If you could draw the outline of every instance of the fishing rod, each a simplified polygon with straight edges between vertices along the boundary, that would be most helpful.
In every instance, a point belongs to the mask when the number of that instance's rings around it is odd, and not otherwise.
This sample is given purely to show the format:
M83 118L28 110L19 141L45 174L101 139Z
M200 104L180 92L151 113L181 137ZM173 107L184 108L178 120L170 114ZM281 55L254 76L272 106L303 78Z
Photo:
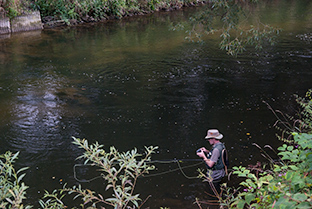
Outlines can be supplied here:
M193 161L202 161L198 163L192 165L184 166L183 167L180 165L181 161L175 160L174 160L170 162L174 163L172 162L177 163L178 167L178 168L158 173L146 175L141 176L144 177L153 177L162 175L174 172L180 170L180 171L183 175L185 178L190 179L195 179L199 177L195 176L192 177L188 176L187 176L183 170L183 169L193 167L200 165L204 163L204 161L202 160L193 159ZM160 163L164 161L158 161ZM192 160L191 158L190 160Z
M183 162L194 162L203 161L203 159L177 159L173 158L175 159L160 160L157 160L147 161L147 163L164 163L168 162L168 163Z
M153 177L162 175L174 172L180 170L184 177L188 179L194 179L198 177L193 177L187 176L183 170L184 169L192 167L198 166L204 163L204 160L200 159L168 159L166 160L158 160L148 161L145 163L150 163L148 164L155 163L159 163L166 164L173 163L177 163L178 167L178 168L168 170L163 172L152 174L144 175L140 177L142 178ZM102 177L102 175L95 177L91 179L86 180L78 179L76 173L76 169L77 167L90 166L97 166L94 164L75 164L73 168L74 174L74 178L79 182L90 182L97 179ZM200 162L195 164L186 166L180 166L182 165L180 164L184 162ZM115 162L116 164L119 162Z

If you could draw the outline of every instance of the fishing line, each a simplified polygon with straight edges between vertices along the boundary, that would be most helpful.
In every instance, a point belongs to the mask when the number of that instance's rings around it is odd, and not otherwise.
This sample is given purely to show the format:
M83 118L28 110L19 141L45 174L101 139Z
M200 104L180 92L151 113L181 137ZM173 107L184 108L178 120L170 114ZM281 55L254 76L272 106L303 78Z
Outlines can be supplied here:
M193 179L197 178L197 176L193 177L190 177L185 174L183 170L183 169L197 166L204 163L203 162L203 161L199 163L193 165L185 166L181 167L180 162L177 160L172 160L169 162L173 163L177 163L178 167L178 168L162 172L154 174L144 175L141 177L153 177L162 175L174 172L180 170L182 174L183 174L185 178L189 179ZM163 161L160 162L163 163ZM168 162L170 161L166 161Z
M141 178L152 177L158 176L174 172L180 170L184 177L188 179L193 179L197 178L197 176L191 177L185 174L186 173L182 170L184 169L197 166L203 164L204 162L203 160L199 159L175 159L171 160L159 160L149 161L145 163L167 163L177 163L178 168L158 173L146 175L141 176ZM79 182L84 183L88 183L104 176L102 174L99 176L89 179L79 179L77 176L76 169L77 167L92 166L97 166L94 164L75 164L73 167L74 178ZM193 161L199 161L201 162L191 165L185 166L181 166L181 164L179 163L186 162L191 162ZM118 163L117 161L116 164Z
M169 160L159 160L147 161L147 163L174 163L178 161L179 162L197 162L195 161L205 162L201 159L171 159Z
M73 167L74 179L75 177L76 181L83 183L88 183L95 180L99 178L102 178L102 174L99 174L101 175L87 180L83 179L85 180L78 179L76 173L76 167L91 166L97 166L93 164L75 164Z

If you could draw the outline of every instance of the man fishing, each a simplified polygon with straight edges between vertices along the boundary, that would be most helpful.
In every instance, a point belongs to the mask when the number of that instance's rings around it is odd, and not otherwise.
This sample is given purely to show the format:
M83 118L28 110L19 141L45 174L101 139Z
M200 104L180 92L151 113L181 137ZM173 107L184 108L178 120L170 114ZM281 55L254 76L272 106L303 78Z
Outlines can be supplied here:
M211 152L204 147L201 148L197 150L197 155L202 158L205 162L209 170L208 171L208 178L211 179L216 188L219 193L220 189L220 184L221 180L226 174L226 164L222 158L223 152L225 148L224 144L219 141L223 138L223 135L216 129L209 129L205 138L212 146Z

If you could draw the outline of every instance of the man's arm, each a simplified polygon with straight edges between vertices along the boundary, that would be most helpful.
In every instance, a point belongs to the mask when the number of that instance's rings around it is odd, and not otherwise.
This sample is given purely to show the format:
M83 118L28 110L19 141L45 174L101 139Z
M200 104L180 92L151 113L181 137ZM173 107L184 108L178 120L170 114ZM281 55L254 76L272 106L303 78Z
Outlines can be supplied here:
M215 162L207 158L205 152L203 151L199 152L198 151L197 155L202 158L203 158L203 159L205 162L209 167L213 167L215 163Z
M213 162L213 161L209 159L205 156L204 159L205 163L211 168L214 166L215 162Z

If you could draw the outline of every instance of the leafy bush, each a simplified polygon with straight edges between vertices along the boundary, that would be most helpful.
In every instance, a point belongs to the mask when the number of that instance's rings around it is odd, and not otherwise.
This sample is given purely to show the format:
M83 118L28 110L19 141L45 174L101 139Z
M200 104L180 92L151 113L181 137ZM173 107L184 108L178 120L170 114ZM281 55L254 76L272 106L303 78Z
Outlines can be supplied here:
M291 135L284 134L278 138L286 143L279 147L277 153L270 145L265 145L264 148L268 148L277 154L278 159L274 160L263 148L255 144L261 151L263 156L270 161L264 165L258 161L257 165L247 167L241 166L234 166L232 173L243 179L240 183L240 188L226 188L226 184L222 191L226 194L216 194L221 206L228 208L237 208L241 209L250 208L262 208L260 209L275 208L308 209L312 207L312 129L311 125L312 117L312 98L311 96L312 90L308 90L304 99L296 95L296 101L302 108L300 114L295 117L288 116L280 118L279 116L277 123L286 128L285 132ZM210 183L211 179L200 172L200 177L205 179ZM288 121L284 121L281 119L288 119ZM277 117L276 111L273 111ZM292 123L289 121L296 121Z
M29 9L29 3L28 1L14 0L1 0L0 3L0 7L3 7L6 13L6 14L9 18L13 18L26 12L26 9Z
M36 4L41 13L42 17L51 16L56 17L56 19L68 20L71 19L82 20L80 19L86 17L90 17L95 20L99 20L107 18L109 16L121 17L126 15L129 12L133 12L142 10L141 5L137 0L76 0L72 1L68 0L35 0L35 4Z
M304 98L297 95L295 95L297 103L302 107L302 109L299 116L301 116L297 121L298 123L297 128L302 132L308 133L312 133L312 89L309 89L306 94Z
M106 191L111 191L111 196L107 198L88 189L83 189L80 185L69 188L65 187L59 191L55 190L51 194L47 192L44 196L44 200L39 201L42 208L65 208L65 204L62 199L63 199L66 193L76 195L74 199L81 198L83 207L96 208L103 208L108 205L112 206L117 209L124 208L137 208L146 201L148 197L143 201L140 199L139 194L134 194L134 191L138 178L143 175L154 169L155 167L149 163L151 160L151 155L158 147L145 147L145 155L139 154L135 148L133 150L122 153L118 152L115 147L110 147L110 151L108 152L101 148L104 146L97 143L89 145L87 140L83 139L74 138L74 143L85 150L85 153L79 157L85 159L85 164L90 162L95 166L99 167L101 172L101 177L107 182Z
M0 208L4 209L9 208L19 209L26 208L24 209L32 208L29 206L23 206L22 201L27 198L25 197L26 193L27 186L22 182L22 180L26 173L21 173L28 168L23 168L17 171L14 168L14 161L18 158L19 152L14 154L8 151L4 154L0 156Z
M279 152L278 155L282 157L278 163L273 164L273 169L263 170L258 176L250 171L251 170L241 166L239 167L233 167L234 172L233 173L246 179L239 184L243 186L243 191L238 192L237 196L226 204L232 208L301 208L312 208L312 193L311 189L312 183L312 134L302 133L293 133L296 146L284 144L284 145L278 148Z
M46 17L51 16L55 19L59 20L63 20L69 24L70 24L69 20L74 19L79 21L89 19L89 21L99 21L110 17L121 18L128 15L137 14L147 13L166 8L174 7L178 6L179 8L183 5L187 4L187 1L181 0L34 0L34 4L36 8L40 11L42 17ZM198 3L196 0L194 2Z
M80 185L69 188L65 185L63 189L55 190L51 193L46 191L42 200L39 201L41 207L45 209L63 209L68 207L64 202L64 197L74 193L74 199L81 198L82 202L81 207L90 209L95 208L104 208L104 206L112 206L116 209L127 208L139 208L149 197L142 201L139 194L135 194L134 190L139 177L147 173L155 168L151 163L151 155L158 147L145 147L145 154L139 154L136 148L122 153L117 151L115 147L110 147L110 151L106 152L100 144L96 143L89 145L87 140L83 139L74 138L74 144L85 150L84 154L78 158L83 159L85 164L92 163L92 166L96 166L100 168L102 178L106 181L107 185L105 191L111 193L110 197L104 198L102 194L98 194L88 189L83 189ZM21 181L26 173L21 173L28 168L23 168L17 171L15 170L13 165L19 153L14 154L8 152L0 156L0 209L28 209L32 206L25 206L21 203L25 198L27 186Z
M277 125L284 127L283 134L277 138L286 143L278 148L278 152L279 160L273 160L262 148L257 145L261 150L263 154L270 162L268 168L258 166L257 169L242 167L233 167L233 173L246 179L240 183L243 189L235 189L228 193L227 198L223 199L220 198L221 204L234 208L312 208L312 121L312 98L311 96L312 90L308 90L304 99L295 94L296 101L302 109L299 115L293 117L281 113L283 117L278 117L276 111L273 111L278 118ZM271 146L267 145L264 147L273 150Z

